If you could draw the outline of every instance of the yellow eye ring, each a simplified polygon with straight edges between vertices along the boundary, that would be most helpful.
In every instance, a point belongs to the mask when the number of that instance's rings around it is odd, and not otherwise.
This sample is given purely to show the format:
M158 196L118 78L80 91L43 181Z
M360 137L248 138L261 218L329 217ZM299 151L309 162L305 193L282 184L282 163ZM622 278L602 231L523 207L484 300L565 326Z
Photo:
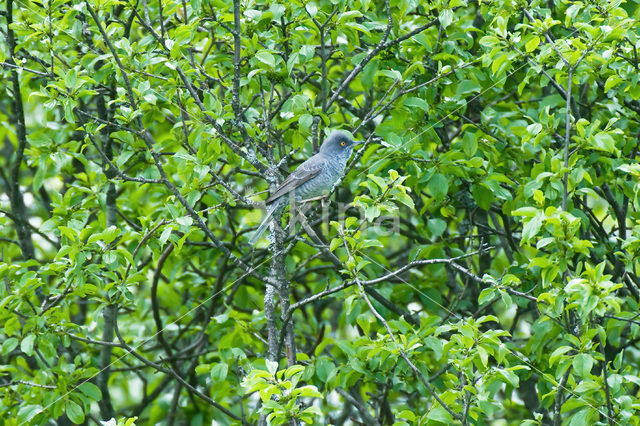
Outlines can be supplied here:
M347 143L343 141L339 144L341 144L341 146L345 146L346 144Z

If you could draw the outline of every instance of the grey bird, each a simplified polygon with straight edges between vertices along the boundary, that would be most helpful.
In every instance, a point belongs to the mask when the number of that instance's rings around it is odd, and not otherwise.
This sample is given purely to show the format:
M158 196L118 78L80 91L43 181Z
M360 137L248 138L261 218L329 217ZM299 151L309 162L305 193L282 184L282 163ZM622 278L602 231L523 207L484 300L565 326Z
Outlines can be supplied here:
M354 141L345 133L340 131L334 131L321 145L319 152L299 165L276 189L265 202L267 206L267 214L250 240L250 244L254 244L261 236L268 225L273 214L280 209L284 209L292 197L297 202L321 196L327 193L342 176L347 162L351 155L353 147L359 143Z

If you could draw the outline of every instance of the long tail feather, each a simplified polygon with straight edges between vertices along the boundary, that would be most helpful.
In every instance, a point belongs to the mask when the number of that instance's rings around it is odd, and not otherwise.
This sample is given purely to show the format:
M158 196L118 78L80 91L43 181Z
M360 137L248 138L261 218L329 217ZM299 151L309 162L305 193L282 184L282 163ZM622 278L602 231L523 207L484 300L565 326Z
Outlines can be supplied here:
M269 224L274 213L277 209L281 203L275 202L267 206L267 213L260 225L251 238L249 242L253 246L260 238L266 229Z

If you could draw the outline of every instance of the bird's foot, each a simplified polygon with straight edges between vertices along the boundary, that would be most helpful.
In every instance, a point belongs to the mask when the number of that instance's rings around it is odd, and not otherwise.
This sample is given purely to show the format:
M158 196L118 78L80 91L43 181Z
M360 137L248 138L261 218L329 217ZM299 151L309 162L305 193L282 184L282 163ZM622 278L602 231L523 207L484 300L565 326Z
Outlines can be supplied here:
M301 200L300 203L304 203L319 200L325 198L324 194L323 196L314 197L306 199Z
M304 203L314 201L321 200L322 206L324 206L325 201L328 201L330 197L329 193L325 195L323 195L307 199L301 200L300 203Z

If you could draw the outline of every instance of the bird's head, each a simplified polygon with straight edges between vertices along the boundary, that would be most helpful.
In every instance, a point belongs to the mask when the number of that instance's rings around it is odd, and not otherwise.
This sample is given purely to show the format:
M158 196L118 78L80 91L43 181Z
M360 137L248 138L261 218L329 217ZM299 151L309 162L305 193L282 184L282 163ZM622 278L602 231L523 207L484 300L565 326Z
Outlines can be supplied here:
M346 133L339 131L335 131L324 141L320 148L320 153L326 155L335 156L339 156L350 155L351 152L354 146L358 144L358 143L352 140Z

